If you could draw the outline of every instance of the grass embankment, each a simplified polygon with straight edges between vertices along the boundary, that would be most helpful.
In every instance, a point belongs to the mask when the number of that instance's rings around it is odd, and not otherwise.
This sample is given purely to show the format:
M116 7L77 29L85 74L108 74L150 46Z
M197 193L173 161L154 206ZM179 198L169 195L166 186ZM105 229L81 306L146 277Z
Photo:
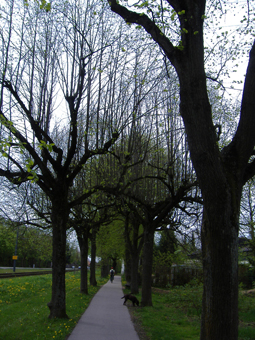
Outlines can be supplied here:
M80 294L80 272L72 272L66 274L66 309L69 319L48 319L49 311L47 304L51 298L51 287L52 275L33 276L21 277L0 280L0 340L24 340L59 339L64 340L69 335L81 316L84 312L92 298L98 290L98 288L108 280L97 278L98 283L98 287L89 287L89 295Z
M198 340L200 336L201 300L202 302L202 285L178 287L169 290L153 289L152 299L153 303L153 307L148 307L140 308L128 307L136 325L141 340ZM255 292L248 294L240 290L239 305L239 340L255 340ZM137 296L140 301L142 296Z

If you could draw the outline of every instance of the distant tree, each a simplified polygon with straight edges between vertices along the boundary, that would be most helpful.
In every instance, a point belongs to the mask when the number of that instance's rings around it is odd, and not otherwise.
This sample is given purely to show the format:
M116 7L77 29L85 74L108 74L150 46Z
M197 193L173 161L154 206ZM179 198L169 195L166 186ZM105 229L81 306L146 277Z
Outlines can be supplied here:
M73 238L73 233L69 233L71 234L67 236L67 241L70 257L70 263L74 264L76 267L80 266L81 261L80 254L80 250L76 239Z
M169 252L174 253L177 247L178 242L175 235L174 230L166 228L167 229L163 229L160 234L160 239L157 245L157 250L163 253L166 252L171 251Z
M41 267L50 267L52 259L52 235L50 230L46 231L44 230L40 230L37 228L27 227L21 226L19 231L18 244L18 263L22 266L27 266L31 267L35 266L40 268Z
M96 235L100 229L100 226L110 221L112 215L106 210L111 208L111 205L104 204L101 201L101 206L98 205L96 206L91 203L91 199L87 202L82 203L84 204L77 205L72 209L68 224L76 232L77 238L79 245L80 251L81 273L81 278L80 289L81 293L88 294L88 284L87 286L88 278L87 276L88 272L88 264L89 244L89 240L91 240L91 249L93 253L93 249L92 242L96 242ZM90 265L90 284L96 286L97 284L95 274L95 254L91 254L92 269Z
M103 259L108 260L108 264L116 268L118 261L124 258L124 231L123 222L120 218L120 220L115 220L111 223L106 225L102 225L97 235L97 255Z
M33 267L34 264L37 267L48 267L51 265L52 251L52 236L50 231L39 230L38 228L27 227L19 224L10 220L2 220L0 227L0 232L1 236L0 241L0 262L2 266L13 266L12 258L15 250L16 240L18 241L17 247L17 251L18 259L17 263L21 267ZM17 239L17 229L19 229L18 234L18 240Z
M245 240L245 246L250 248L251 253L247 258L254 267L255 261L255 213L254 190L254 179L249 180L245 186L243 191L241 208L240 225L241 230L240 231L240 235L242 235Z
M0 265L3 266L12 266L12 257L14 254L15 245L16 239L16 231L11 228L7 226L7 222L3 219L1 219L0 226Z

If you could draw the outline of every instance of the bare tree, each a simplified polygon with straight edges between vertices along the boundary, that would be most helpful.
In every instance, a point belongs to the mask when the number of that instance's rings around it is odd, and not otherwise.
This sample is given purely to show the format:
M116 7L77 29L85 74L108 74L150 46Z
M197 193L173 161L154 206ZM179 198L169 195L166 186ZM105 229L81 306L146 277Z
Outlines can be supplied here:
M0 175L5 177L12 183L19 186L24 182L31 181L41 189L50 200L51 218L53 233L53 259L52 297L49 305L51 318L58 317L67 317L65 299L65 256L67 223L70 209L90 195L93 190L84 193L79 197L74 197L70 191L78 174L90 158L107 153L118 137L117 131L120 127L117 114L113 120L114 107L107 91L109 85L108 62L112 57L106 48L115 38L112 34L106 35L111 26L111 19L107 10L92 2L88 3L84 11L81 6L56 1L49 12L39 6L37 2L27 4L10 2L14 7L15 18L13 18L12 33L6 36L10 41L9 53L1 67L2 104L0 114L2 127L1 134L1 149L2 153L0 169ZM2 49L6 49L4 36L2 42ZM95 25L94 19L96 15L99 19ZM105 98L101 102L98 98ZM10 15L5 21L10 20Z

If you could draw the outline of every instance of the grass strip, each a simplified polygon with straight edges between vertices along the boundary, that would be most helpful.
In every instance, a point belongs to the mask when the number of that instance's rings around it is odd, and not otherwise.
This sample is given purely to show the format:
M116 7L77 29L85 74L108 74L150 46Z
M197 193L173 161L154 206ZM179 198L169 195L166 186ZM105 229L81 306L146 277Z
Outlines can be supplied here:
M49 268L16 268L15 273L13 272L13 268L0 268L0 274L8 273L13 274L17 273L30 272L46 271L50 271L53 269Z
M152 295L153 307L133 307L130 303L129 310L137 331L141 340L198 340L200 337L200 330L202 297L203 285L188 285L184 287L177 287L167 290L153 288L153 293ZM240 290L239 303L239 340L255 340L255 290L247 292ZM139 300L141 301L141 295L136 295ZM127 289L124 293L128 293Z
M89 295L80 294L80 272L73 272L71 273L66 273L66 309L69 319L48 319L49 311L47 304L51 298L51 293L52 275L33 276L4 279L0 279L0 339L17 340L25 340L58 339L64 340L69 335L88 306L92 298L99 289L101 285L107 282L107 279L101 279L97 277L98 287L93 287L89 286Z

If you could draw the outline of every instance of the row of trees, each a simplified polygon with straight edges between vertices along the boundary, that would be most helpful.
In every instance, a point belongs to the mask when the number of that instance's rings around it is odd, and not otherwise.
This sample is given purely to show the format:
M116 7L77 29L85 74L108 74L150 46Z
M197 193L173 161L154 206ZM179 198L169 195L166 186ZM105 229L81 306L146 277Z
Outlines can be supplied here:
M5 202L9 216L23 218L24 222L46 228L51 224L53 231L53 273L52 300L49 304L52 317L65 317L65 294L61 292L65 290L64 274L65 266L66 229L72 227L76 230L81 250L86 259L88 237L92 237L97 225L108 220L112 214L110 207L118 201L119 214L129 215L128 206L133 209L133 214L140 214L147 229L149 262L147 277L151 273L153 234L157 227L168 214L169 210L186 194L186 184L182 186L184 179L188 183L192 168L187 156L187 147L180 118L174 116L178 109L177 85L159 54L148 41L138 47L132 43L137 31L130 37L107 9L100 3L84 3L87 7L76 4L58 2L52 3L50 12L36 2L24 6L11 0L6 8L2 9L5 27L2 43L1 124L1 175L9 180L9 185L3 181L4 190L13 190L13 185L17 185L16 196L16 208L8 211L8 196ZM174 165L177 160L181 165L181 154L187 158L183 166ZM139 208L133 196L136 190L141 202ZM157 199L164 213L154 221L160 210L156 203ZM144 304L151 303L150 291L144 299ZM145 51L148 57L146 63L141 58ZM111 31L118 23L119 27L117 34ZM130 185L135 180L144 178L143 182ZM167 88L172 89L170 102ZM173 184L176 179L178 183L175 191ZM143 187L148 193L143 201L144 192ZM155 176L161 177L160 185ZM87 292L82 283L82 291ZM128 199L125 203L124 192ZM168 202L169 194L173 198ZM167 132L171 126L172 132Z
M140 30L127 26L111 14L107 3L94 1L78 2L27 2L23 4L11 0L2 10L2 40L0 117L1 121L1 156L0 175L9 181L2 180L3 191L12 193L15 198L15 209L10 209L9 198L5 196L4 212L14 219L53 230L53 278L50 317L66 317L65 300L65 258L67 229L73 228L77 234L82 256L82 270L81 291L86 293L88 240L91 239L92 273L94 273L96 249L96 235L101 225L121 220L125 228L126 260L131 266L131 285L134 292L138 291L138 259L143 248L142 305L152 305L150 282L152 272L154 232L166 228L182 232L185 225L196 226L201 215L201 188L204 205L204 219L202 235L205 281L204 306L201 339L214 339L222 331L221 323L225 322L226 339L235 339L237 332L237 255L238 218L242 186L253 174L253 163L246 164L253 151L253 124L250 116L251 111L247 111L249 128L245 140L236 136L230 144L236 113L235 107L226 119L230 102L219 102L223 92L217 88L220 81L213 71L206 76L217 81L217 87L209 82L210 96L207 91L204 67L203 24L205 17L205 2L168 1L169 9L159 4L158 10L146 3L136 4L137 13L129 11L113 0L109 6L129 23L133 22L148 31L161 49ZM216 72L219 76L226 61L235 56L223 49L216 49L207 54L207 62L215 50L220 54L222 65ZM93 275L90 284L97 284ZM218 308L223 300L225 308ZM172 42L166 37L170 34L173 38ZM142 12L148 9L149 17ZM247 126L240 124L238 130ZM243 107L247 107L245 96ZM218 320L220 309L223 313Z
M202 316L201 339L238 339L238 239L240 204L243 186L254 175L255 163L253 158L255 141L254 102L254 72L255 48L251 31L247 28L240 32L242 38L250 48L249 63L246 74L238 127L232 138L223 148L219 147L213 116L208 94L205 58L205 43L206 37L204 28L207 16L212 20L219 9L224 13L223 4L228 12L230 5L217 1L182 1L170 0L163 5L147 2L138 2L130 9L119 2L113 0L109 2L112 10L122 17L127 22L139 25L145 29L158 46L177 72L180 84L180 110L184 123L191 157L202 193L204 211L202 229L202 238L204 281L203 308ZM249 18L254 9L249 7L245 19L249 27Z

